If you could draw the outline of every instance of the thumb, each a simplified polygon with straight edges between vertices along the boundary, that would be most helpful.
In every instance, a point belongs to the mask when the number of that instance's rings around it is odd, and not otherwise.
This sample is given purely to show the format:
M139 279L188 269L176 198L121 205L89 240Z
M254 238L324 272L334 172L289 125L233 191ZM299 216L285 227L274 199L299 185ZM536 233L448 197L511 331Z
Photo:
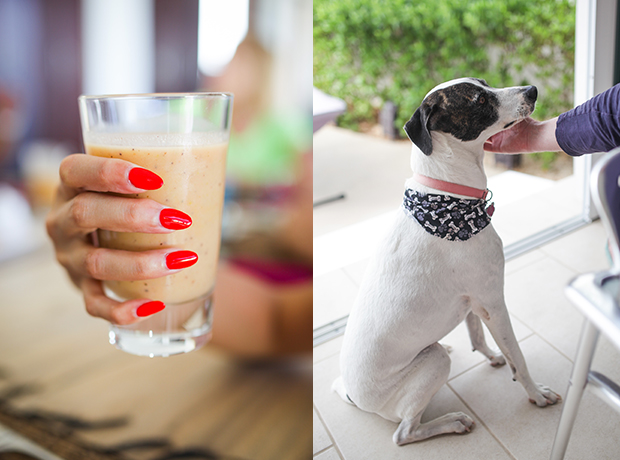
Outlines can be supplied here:
M486 140L483 146L484 151L494 152L498 151L500 143L500 142L499 138L501 133L497 133Z

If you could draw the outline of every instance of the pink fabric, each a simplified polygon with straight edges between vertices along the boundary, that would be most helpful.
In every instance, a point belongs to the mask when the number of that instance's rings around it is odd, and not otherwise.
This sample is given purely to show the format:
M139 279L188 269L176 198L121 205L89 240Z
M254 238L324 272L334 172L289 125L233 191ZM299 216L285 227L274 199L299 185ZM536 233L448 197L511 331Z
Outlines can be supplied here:
M259 259L240 259L230 259L229 262L234 266L274 284L293 284L310 281L312 278L312 268L301 264L263 260Z
M426 186L437 190L455 194L467 196L479 199L485 199L489 190L484 190L440 180L418 174L414 174L413 178L419 183Z

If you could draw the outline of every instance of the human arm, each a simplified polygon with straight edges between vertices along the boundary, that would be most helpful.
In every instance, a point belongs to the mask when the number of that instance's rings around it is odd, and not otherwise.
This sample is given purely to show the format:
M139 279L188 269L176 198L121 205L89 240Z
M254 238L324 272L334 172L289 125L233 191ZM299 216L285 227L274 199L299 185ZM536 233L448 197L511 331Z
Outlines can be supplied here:
M563 151L573 156L598 152L607 152L620 145L620 85L616 85L601 93L575 108L559 116L556 131L556 138Z
M556 139L555 133L558 117L541 122L528 117L510 128L494 135L485 142L484 147L485 151L510 154L539 152L548 151L560 151L561 149Z
M261 358L312 353L312 336L313 304L312 281L276 285L269 282L234 263L220 263L214 295L213 330L212 344L240 357L249 358Z
M575 108L562 114L556 118L541 122L528 118L510 128L491 137L484 143L484 149L490 152L503 153L527 153L547 151L558 151L562 150L572 156L578 156L583 154L608 151L620 145L620 84L615 86L592 98Z

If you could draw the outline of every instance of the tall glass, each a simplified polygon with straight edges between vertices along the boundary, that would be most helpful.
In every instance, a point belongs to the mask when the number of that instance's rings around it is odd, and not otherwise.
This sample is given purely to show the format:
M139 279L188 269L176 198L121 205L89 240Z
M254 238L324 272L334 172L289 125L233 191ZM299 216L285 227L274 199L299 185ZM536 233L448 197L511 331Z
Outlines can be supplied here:
M190 215L193 224L188 228L165 234L127 233L97 230L98 242L101 247L133 251L141 251L166 248L191 250L198 254L198 263L175 274L156 279L135 281L104 281L106 296L121 301L140 298L163 301L167 308L133 325L125 326L111 325L109 336L112 344L129 353L146 356L166 356L192 351L205 344L210 339L212 298L220 245L226 157L230 128L233 95L224 93L181 93L98 96L79 96L79 102L85 152L89 155L126 160L154 172L162 178L164 185L159 189L129 196L136 198L148 198Z

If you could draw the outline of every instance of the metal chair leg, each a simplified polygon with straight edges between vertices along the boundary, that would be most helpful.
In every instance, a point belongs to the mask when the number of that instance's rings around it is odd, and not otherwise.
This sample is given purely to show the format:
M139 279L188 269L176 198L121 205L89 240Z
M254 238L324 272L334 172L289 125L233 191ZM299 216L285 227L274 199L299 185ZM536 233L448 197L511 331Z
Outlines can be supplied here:
M586 319L584 323L572 372L569 382L567 393L564 401L563 408L551 453L551 460L562 460L564 457L574 422L587 381L590 368L599 334L598 329Z
M590 392L594 394L609 405L613 409L620 413L620 386L615 382L604 375L594 371L590 371L588 375L588 387Z

